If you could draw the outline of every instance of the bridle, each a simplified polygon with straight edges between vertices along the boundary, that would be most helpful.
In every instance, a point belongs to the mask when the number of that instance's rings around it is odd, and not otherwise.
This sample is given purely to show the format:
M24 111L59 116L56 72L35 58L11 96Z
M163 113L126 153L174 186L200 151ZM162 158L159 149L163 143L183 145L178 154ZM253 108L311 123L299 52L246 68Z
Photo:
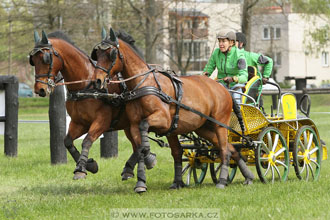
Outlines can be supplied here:
M52 47L51 43L46 44L48 45L36 45L34 49L29 53L30 59L30 63L33 67L35 65L34 64L31 57L40 52L43 54L43 62L44 64L48 64L49 66L48 72L43 74L36 74L35 77L35 82L38 82L44 84L48 86L48 89L51 89L55 87L56 83L60 82L63 78L64 77L59 77L56 75L52 74L53 66L53 55L54 55L60 59L62 64L62 68L63 68L64 64L63 60L57 51ZM39 78L46 77L47 77L47 82L44 81ZM49 52L43 51L45 50L49 50ZM55 79L53 81L52 77L53 78Z
M107 69L103 67L96 65L95 64L95 68L102 69L100 70L104 71L107 75L105 82L109 81L111 80L111 76L110 73L112 69L115 66L116 62L118 53L120 59L122 63L123 61L123 56L120 51L119 48L119 44L108 39L106 39L94 46L91 56L91 57L93 60L97 60L97 56L96 51L99 49L104 51L110 49L111 49L110 54L109 53L111 63L110 67Z

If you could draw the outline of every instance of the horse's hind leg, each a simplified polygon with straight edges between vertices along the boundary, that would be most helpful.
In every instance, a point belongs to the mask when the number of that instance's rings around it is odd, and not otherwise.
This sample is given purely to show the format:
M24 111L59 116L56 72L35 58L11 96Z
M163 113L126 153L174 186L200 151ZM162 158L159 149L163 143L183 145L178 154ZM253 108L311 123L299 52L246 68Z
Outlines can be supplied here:
M216 187L221 189L225 188L227 184L228 172L228 168L231 155L231 154L228 148L227 129L222 127L217 127L216 130L216 134L219 141L218 141L220 153L220 157L222 162L222 165L220 171L220 176L219 181L216 185Z
M248 168L245 162L237 151L232 145L233 144L228 144L228 147L231 153L232 157L236 162L242 174L245 178L245 180L244 184L245 184L249 185L253 183L254 176L253 174Z
M87 130L84 126L78 125L74 123L71 121L70 123L68 132L64 140L64 144L67 149L75 161L77 163L79 159L80 155L79 151L78 151L74 145L73 141L82 135L87 132ZM86 170L91 172L93 173L97 173L98 169L98 166L96 162L91 158L87 160L87 165Z
M178 189L184 187L185 185L182 180L182 149L181 147L177 136L169 136L171 137L167 137L167 139L169 143L171 149L171 153L174 160L174 169L175 173L174 176L174 180L171 186L170 185L170 189Z

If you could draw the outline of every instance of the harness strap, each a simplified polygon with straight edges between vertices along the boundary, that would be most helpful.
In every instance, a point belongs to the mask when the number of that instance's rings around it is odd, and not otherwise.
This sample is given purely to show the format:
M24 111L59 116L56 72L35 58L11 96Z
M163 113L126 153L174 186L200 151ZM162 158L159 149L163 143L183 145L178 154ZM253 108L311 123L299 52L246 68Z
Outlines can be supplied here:
M250 140L245 136L244 136L225 124L220 122L215 119L196 110L172 98L172 97L152 86L147 86L138 89L135 91L130 91L122 94L123 99L125 102L140 98L141 97L147 95L155 95L158 97L167 104L174 103L184 109L192 112L216 124L229 130L237 135L241 137L248 142L250 142Z

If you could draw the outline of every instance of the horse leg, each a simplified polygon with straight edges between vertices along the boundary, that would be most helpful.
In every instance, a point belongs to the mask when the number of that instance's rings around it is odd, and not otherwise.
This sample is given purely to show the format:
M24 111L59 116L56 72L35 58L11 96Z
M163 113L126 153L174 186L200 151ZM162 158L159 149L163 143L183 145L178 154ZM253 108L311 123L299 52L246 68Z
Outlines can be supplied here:
M218 144L220 152L220 156L222 163L222 165L220 171L220 176L219 181L216 185L217 188L221 189L225 188L227 184L228 172L228 167L231 155L231 154L228 148L227 131L228 130L222 127L217 127L215 128L218 141L219 139Z
M232 157L236 162L242 174L245 178L245 182L243 184L249 185L253 183L254 176L253 174L248 168L245 162L242 158L241 156L233 146L229 142L228 147L232 155Z
M132 154L125 164L125 166L121 174L122 178L123 181L134 177L134 168L136 164L138 161L138 154L136 150L136 146L134 141L129 130L128 129L124 129L126 136L129 140L131 143L133 148L133 152Z
M136 164L138 161L138 156L136 150L135 152L136 146L129 130L127 129L126 129L124 130L127 138L128 138L131 143L133 147L133 152L132 154L125 164L125 166L121 174L122 178L123 181L131 178L134 177L134 168ZM144 162L146 166L147 169L151 169L155 166L157 162L156 158L156 154L150 152L150 145L147 145L144 151Z
M64 144L67 149L75 161L77 163L79 159L80 155L79 151L78 151L74 145L73 141L82 135L87 132L87 130L84 126L78 125L74 123L71 120L69 127L68 132L64 140ZM91 158L87 160L87 165L86 170L91 172L93 173L97 173L98 171L98 167L97 162L92 159L94 158Z
M170 189L179 189L185 186L185 185L182 180L182 154L183 152L177 136L169 136L171 137L167 137L167 139L169 143L171 149L171 153L174 160L174 180L170 187Z
M89 151L93 143L103 132L108 130L109 128L110 123L110 119L104 117L100 117L92 123L90 127L87 135L84 139L82 145L82 149L81 154L78 160L76 167L74 171L74 175L73 179L75 180L77 179L81 179L85 178L87 174L86 169L88 158ZM100 112L100 115L102 116L106 115Z
M134 191L138 193L146 192L147 191L146 180L144 162L144 150L146 149L150 149L150 146L148 138L148 133L149 125L147 121L148 120L142 120L139 125L138 129L141 136L140 143L137 136L135 136L136 138L135 142L141 144L138 146L136 151L138 156L137 181L136 186L135 185ZM136 130L136 126L131 126L132 135L137 133L133 131Z

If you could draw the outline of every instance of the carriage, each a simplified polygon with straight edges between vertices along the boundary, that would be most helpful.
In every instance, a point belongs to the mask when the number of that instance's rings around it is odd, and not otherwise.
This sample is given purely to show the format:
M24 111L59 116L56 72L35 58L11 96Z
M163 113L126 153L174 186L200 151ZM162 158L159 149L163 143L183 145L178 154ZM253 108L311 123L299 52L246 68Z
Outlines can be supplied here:
M244 136L250 139L253 144L246 143L241 136L232 131L228 131L228 139L240 152L248 166L255 166L260 180L264 183L273 182L277 180L282 181L287 181L290 164L293 165L297 178L303 180L316 180L320 177L321 161L327 159L327 149L324 142L320 138L317 128L312 119L309 118L310 103L310 99L308 95L304 95L300 101L298 107L295 96L290 93L281 94L281 89L277 84L269 83L277 87L279 100L278 101L278 107L274 114L273 107L270 114L266 114L261 104L262 86L261 77L256 74L255 68L249 66L249 71L254 73L254 77L249 80L245 87L245 91L242 97L242 103L240 107L245 129ZM182 171L183 179L186 185L198 184L202 183L209 168L211 177L214 183L217 183L221 162L218 151L214 150L212 144L192 133L181 136L180 141L183 151L183 160L185 164ZM234 130L242 134L241 128L238 122L236 115L232 112L230 127ZM232 182L235 176L237 169L237 165L235 161L231 159L228 182ZM298 113L299 108L303 115Z

